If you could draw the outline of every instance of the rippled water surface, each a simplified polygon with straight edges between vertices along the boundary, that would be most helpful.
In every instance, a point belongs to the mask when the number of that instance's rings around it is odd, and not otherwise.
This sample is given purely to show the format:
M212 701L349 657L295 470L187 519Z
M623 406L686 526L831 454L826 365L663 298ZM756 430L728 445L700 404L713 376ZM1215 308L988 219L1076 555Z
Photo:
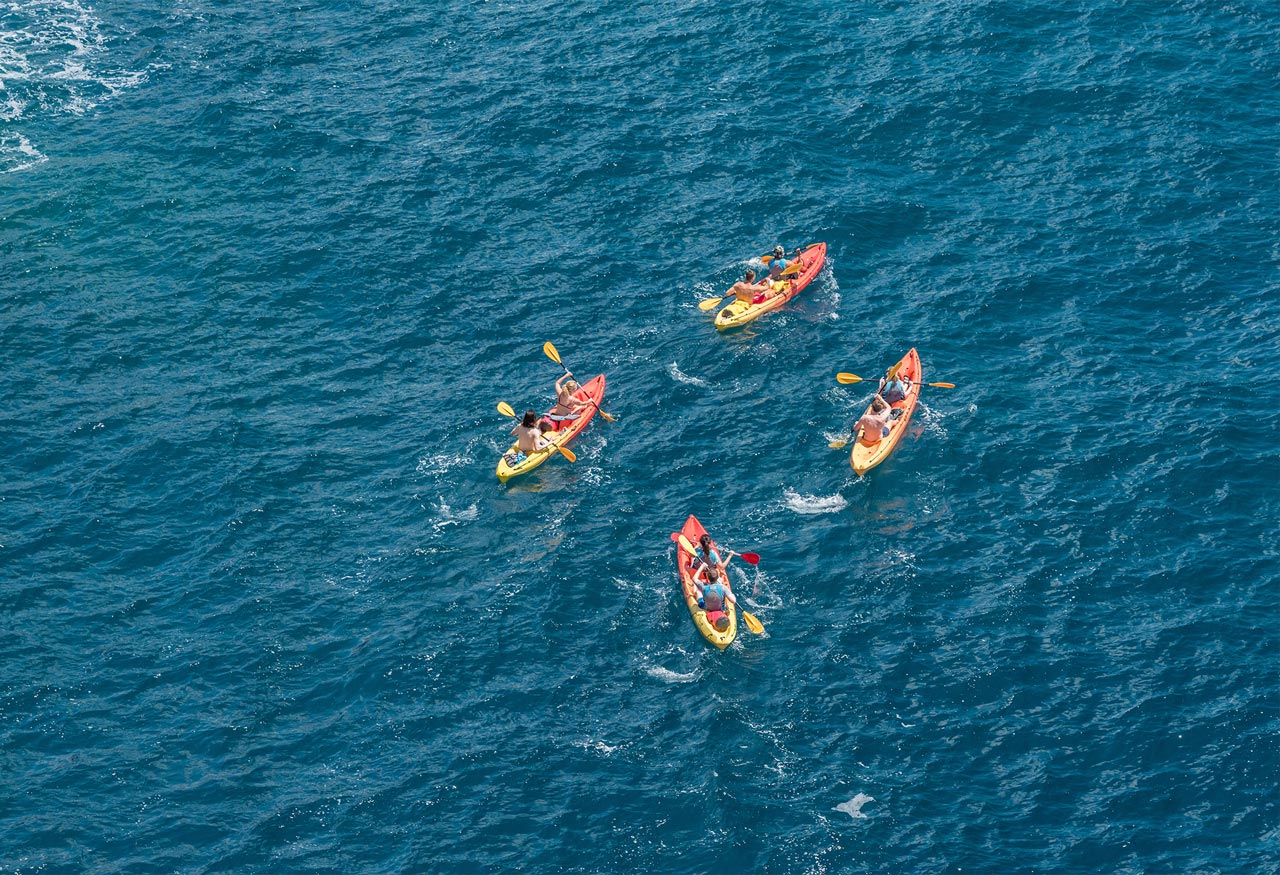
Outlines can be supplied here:
M0 12L0 369L0 870L7 872L799 872L1278 873L1280 482L1280 75L1270 3L848 4L506 2L102 5L42 0ZM605 411L563 457L504 487L493 474L511 424L495 406L544 406L560 369L541 352L550 340L577 376L608 375ZM724 545L764 557L732 568L737 593L767 629L718 652L699 637L679 596L669 535L695 512ZM874 378L914 346L931 386L892 458L862 478L830 447L865 406L875 383L837 384L838 370ZM828 266L789 306L736 333L717 334L697 303L722 292L761 252L826 241Z

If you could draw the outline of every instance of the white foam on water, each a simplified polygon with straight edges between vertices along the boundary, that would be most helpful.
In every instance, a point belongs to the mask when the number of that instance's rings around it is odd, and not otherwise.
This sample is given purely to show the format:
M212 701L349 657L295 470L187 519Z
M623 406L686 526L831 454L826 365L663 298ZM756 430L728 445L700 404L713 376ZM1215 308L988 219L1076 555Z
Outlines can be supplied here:
M697 670L686 673L682 673L676 672L661 666L650 665L645 667L645 672L651 676L670 684L685 683L690 683L696 681L699 675Z
M784 503L786 507L794 512L807 515L832 513L841 511L848 507L848 502L838 493L828 496L801 495L788 488L784 493Z
M710 384L699 378L689 376L680 370L676 362L671 362L667 369L668 374L679 382L697 386L703 388L710 388Z
M945 423L947 414L928 406L921 402L918 406L914 419L921 427L923 432L943 438L947 437L948 433Z
M6 122L15 120L21 117L29 102L20 99L12 95L6 95L3 104L0 104L0 122Z
M742 585L734 587L735 592L754 612L765 611L782 608L785 604L783 597L774 589L771 577L762 573L753 578L743 580Z
M852 819L866 819L868 816L860 811L865 803L875 801L874 798L862 793L859 793L851 799L834 807L833 810L849 814Z
M641 594L646 594L654 591L652 580L637 575L636 577L613 577L612 581L621 590ZM660 593L664 595L669 587L661 587Z
M473 458L469 451L462 453L437 453L421 458L415 469L417 474L439 477L461 467L472 464ZM496 466L496 452L494 462Z
M46 156L33 146L27 138L20 133L12 132L0 133L0 172L9 173L26 170L43 163L48 160Z
M463 522L475 521L479 515L478 505L473 503L470 507L456 510L446 503L442 495L437 504L432 507L437 512L437 517L433 524L433 528L437 533L443 528L450 525L458 525Z
M75 0L32 0L6 3L0 21L0 89L6 93L0 111L0 121L8 125L31 117L35 113L84 115L114 96L143 82L149 74L145 71L110 70L101 62L111 38L102 32L102 21ZM48 160L21 132L11 129L0 131L0 173L26 170Z
M834 273L832 258L827 259L815 282L822 281L827 292L828 304L830 309L825 318L837 322L840 318L839 310L842 298L838 281Z
M602 741L593 739L585 739L573 742L573 746L605 756L609 756L619 749L622 745L609 745Z

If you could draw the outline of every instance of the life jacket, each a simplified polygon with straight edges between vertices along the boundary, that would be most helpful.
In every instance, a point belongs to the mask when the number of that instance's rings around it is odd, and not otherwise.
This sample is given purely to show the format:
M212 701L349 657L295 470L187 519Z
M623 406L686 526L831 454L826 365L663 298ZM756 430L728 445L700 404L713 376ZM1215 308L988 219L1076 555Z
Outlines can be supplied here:
M723 584L717 583L706 586L703 592L703 599L704 609L708 612L719 611L723 611L726 597L726 591Z
M890 381L886 386L881 396L885 401L891 405L902 401L906 398L907 387L895 381Z

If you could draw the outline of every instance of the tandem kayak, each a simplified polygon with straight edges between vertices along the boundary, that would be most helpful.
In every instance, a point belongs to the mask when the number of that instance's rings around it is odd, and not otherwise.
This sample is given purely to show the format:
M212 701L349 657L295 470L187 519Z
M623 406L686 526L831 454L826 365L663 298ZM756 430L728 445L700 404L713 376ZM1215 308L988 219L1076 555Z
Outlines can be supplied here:
M759 304L752 304L736 300L720 310L715 318L715 327L721 331L742 326L764 314L781 306L794 297L812 281L821 269L825 261L826 243L816 243L805 249L798 258L803 266L798 274L785 282L784 288Z
M605 388L605 377L602 373L578 388L573 397L593 402L583 409L576 419L563 423L559 429L545 433L554 446L565 446L579 434L594 416L602 402ZM540 465L553 455L560 455L552 445L529 455L519 452L517 443L513 443L507 452L503 454L498 463L496 473L501 482L505 482L511 478L527 473Z
M891 405L891 407L903 411L890 427L890 433L875 444L864 443L860 432L854 442L850 457L851 467L860 475L884 461L903 437L918 402L922 372L920 360L916 349L912 348L895 367L890 369L909 383L906 398ZM870 404L866 412L871 412Z
M671 537L673 541L677 541L677 554L676 559L678 574L686 603L695 625L705 638L720 649L727 647L735 639L738 625L735 606L731 603L726 603L725 607L729 620L728 628L723 632L715 629L707 619L706 611L698 606L698 592L692 577L692 564L693 556L680 546L677 540L679 534L683 534L690 544L696 545L706 531L694 515L690 515L680 533L673 533Z

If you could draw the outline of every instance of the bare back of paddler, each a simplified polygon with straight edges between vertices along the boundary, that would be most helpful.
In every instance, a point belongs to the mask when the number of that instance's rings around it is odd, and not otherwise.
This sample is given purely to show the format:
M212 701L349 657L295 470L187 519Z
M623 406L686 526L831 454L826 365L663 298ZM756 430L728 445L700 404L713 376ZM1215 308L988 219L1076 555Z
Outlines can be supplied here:
M544 437L539 427L538 416L534 410L528 410L524 415L520 424L514 427L511 433L517 436L517 448L527 455L541 450L550 445L550 441Z
M734 284L729 290L728 294L734 294L736 300L750 304L759 295L768 292L771 286L766 282L756 283L754 270L746 270L745 279Z

